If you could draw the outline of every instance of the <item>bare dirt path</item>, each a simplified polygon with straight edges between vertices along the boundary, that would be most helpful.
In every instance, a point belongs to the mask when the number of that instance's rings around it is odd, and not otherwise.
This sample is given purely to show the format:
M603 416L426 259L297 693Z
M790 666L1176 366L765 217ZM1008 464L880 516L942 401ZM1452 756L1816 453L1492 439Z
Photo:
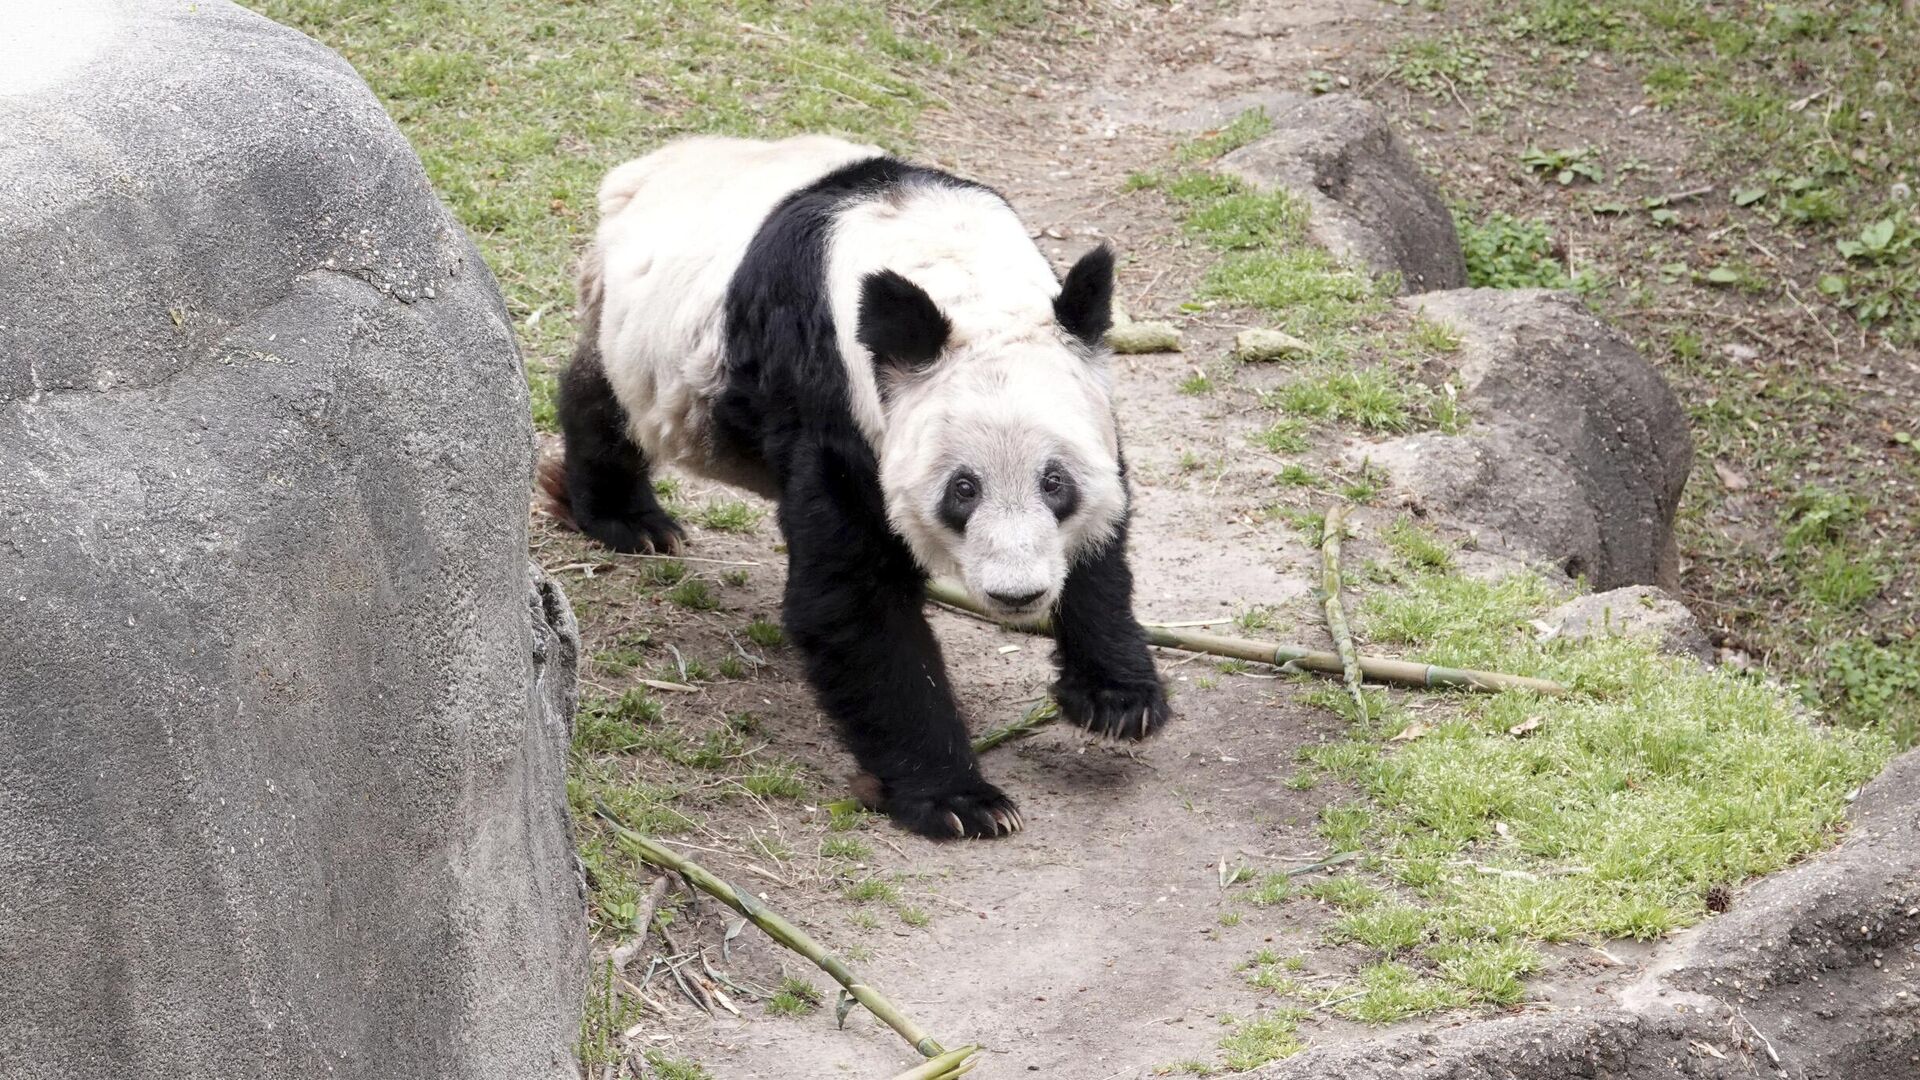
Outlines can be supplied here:
M1353 795L1331 780L1305 791L1286 785L1301 747L1338 737L1341 722L1301 701L1312 686L1161 654L1178 718L1163 737L1130 749L1056 729L987 754L985 770L1022 804L1027 831L1004 841L935 845L871 822L850 833L830 832L822 803L842 796L851 764L806 696L796 658L784 648L741 648L742 627L753 617L776 619L785 568L776 530L766 518L748 535L694 527L690 554L754 565L690 564L714 589L718 610L693 613L644 587L647 565L610 559L540 522L535 557L565 573L591 654L646 635L645 661L737 653L765 658L750 676L662 695L673 721L691 729L751 711L755 745L797 762L816 787L800 806L753 798L714 801L680 843L694 856L816 933L948 1045L977 1041L991 1048L979 1074L1121 1080L1187 1061L1218 1062L1224 1016L1250 1017L1275 1004L1236 969L1260 948L1306 959L1301 979L1352 968L1352 958L1324 942L1325 915L1310 901L1263 908L1221 888L1221 862L1265 872L1300 866L1328 852L1315 827L1322 807ZM1219 620L1257 605L1275 609L1274 639L1324 642L1312 596L1314 555L1295 530L1254 513L1274 498L1270 477L1281 462L1247 448L1258 421L1218 399L1177 393L1198 358L1217 356L1241 323L1229 312L1186 316L1177 311L1206 255L1188 249L1157 198L1125 194L1128 173L1161 166L1180 137L1238 113L1248 95L1299 90L1301 73L1384 41L1402 8L1357 0L1297 0L1242 14L1202 5L1146 9L1078 54L998 55L979 85L921 123L927 157L1002 188L1061 265L1104 238L1124 253L1121 296L1132 312L1181 318L1188 353L1118 358L1119 401L1137 499L1132 543L1144 621ZM895 1034L861 1011L836 1033L831 1009L777 1018L757 1004L710 1020L660 978L648 990L666 1009L640 1014L638 1042L727 1078L890 1076L915 1060ZM942 612L934 618L975 731L1007 722L1044 693L1052 675L1047 644ZM830 991L822 975L750 929L731 942L729 969L768 988L792 974ZM675 917L677 947L717 946L731 915L705 900ZM1576 958L1541 982L1536 997L1567 1000L1592 992L1598 978ZM616 694L634 682L624 663L587 665L585 694ZM1351 1038L1359 1029L1319 1016L1302 1033L1319 1046ZM686 481L683 503L739 496ZM857 854L835 858L821 852L836 837L849 837Z

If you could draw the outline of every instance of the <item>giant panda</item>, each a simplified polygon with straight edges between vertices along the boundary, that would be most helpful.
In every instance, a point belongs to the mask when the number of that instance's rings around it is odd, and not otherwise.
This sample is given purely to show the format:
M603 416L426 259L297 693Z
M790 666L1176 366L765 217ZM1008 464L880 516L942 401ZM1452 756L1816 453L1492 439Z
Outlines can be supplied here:
M1167 723L1169 704L1133 612L1126 550L1129 499L1103 338L1110 324L1114 256L1104 246L1083 256L1060 281L1006 201L990 188L835 137L807 136L771 141L708 137L681 140L610 171L599 190L600 226L580 270L582 328L557 396L565 463L548 472L547 489L565 520L618 551L677 551L684 532L656 500L649 471L663 461L774 498L790 561L782 618L816 696L866 775L869 798L905 828L933 838L995 837L1023 827L1016 804L982 776L923 606L928 574L956 577L983 606L1008 619L1050 613L1057 636L1055 696L1065 717L1100 735L1139 740Z

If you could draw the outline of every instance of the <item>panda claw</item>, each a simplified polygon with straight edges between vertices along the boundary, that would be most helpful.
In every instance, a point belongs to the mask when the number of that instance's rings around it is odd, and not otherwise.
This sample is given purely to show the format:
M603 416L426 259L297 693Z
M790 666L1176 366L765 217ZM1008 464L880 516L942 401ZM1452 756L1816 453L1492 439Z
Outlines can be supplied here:
M1090 686L1063 677L1052 690L1062 712L1070 721L1096 735L1131 740L1142 739L1156 732L1167 723L1171 715L1164 688L1157 681L1141 685Z
M931 839L986 838L1008 835L1019 830L1022 822L1012 801L990 783L971 775L955 778L946 790L901 790L884 785L884 809L902 827Z

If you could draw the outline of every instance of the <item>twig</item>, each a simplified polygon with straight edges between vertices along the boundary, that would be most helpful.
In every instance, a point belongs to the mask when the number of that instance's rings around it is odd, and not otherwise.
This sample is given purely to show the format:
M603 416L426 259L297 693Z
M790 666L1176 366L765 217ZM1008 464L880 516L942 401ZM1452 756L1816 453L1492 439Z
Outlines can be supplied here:
M665 895L670 884L670 876L663 874L656 878L642 902L632 923L635 933L631 939L612 950L610 958L616 972L622 974L635 955L641 950L649 934L654 913Z
M1157 627L1142 628L1150 645L1326 674L1343 675L1345 666L1337 653L1295 646ZM1490 691L1524 690L1548 696L1568 694L1568 687L1549 680L1473 669L1453 668L1360 654L1359 659L1362 674L1371 680L1415 687ZM930 600L987 621L999 622L957 585L935 580L926 587ZM1050 622L1045 617L1033 621L1003 624L1024 632L1041 635L1052 635Z
M1322 576L1323 607L1329 632L1342 662L1343 681L1356 707L1356 718L1363 724L1368 720L1368 710L1361 684L1362 673L1340 597L1342 582L1340 567L1340 550L1348 507L1343 503L1329 508L1324 518L1321 546L1323 559Z
M809 959L835 979L858 1002L899 1034L924 1057L937 1058L946 1052L935 1039L911 1020L875 988L858 978L840 958L827 952L819 943L781 916L765 908L750 892L736 888L691 860L653 842L649 838L625 826L612 809L602 801L595 800L595 812L609 824L619 842L645 862L680 875L691 886L710 895L747 918L783 946ZM932 1076L952 1075L935 1072Z

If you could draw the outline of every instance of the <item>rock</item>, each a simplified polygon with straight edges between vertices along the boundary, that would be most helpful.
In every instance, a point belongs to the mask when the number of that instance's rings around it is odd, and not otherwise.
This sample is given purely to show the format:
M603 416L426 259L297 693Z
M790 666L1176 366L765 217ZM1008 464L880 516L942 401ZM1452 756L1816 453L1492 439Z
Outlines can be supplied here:
M1268 362L1286 359L1301 359L1312 355L1312 346L1305 341L1279 330L1255 328L1242 331L1237 334L1232 354L1233 358L1242 362Z
M1689 609L1662 589L1638 584L1578 597L1557 608L1543 620L1565 637L1582 639L1613 635L1644 637L1656 642L1664 651L1712 663L1715 654L1709 639Z
M1112 327L1106 335L1106 343L1116 353L1128 354L1174 352L1181 351L1181 336L1179 330L1170 323L1129 321Z
M1426 432L1353 450L1387 473L1409 504L1445 512L1496 532L1508 544L1602 590L1633 584L1676 585L1678 563L1672 523L1692 462L1692 444L1685 413L1664 380L1627 342L1566 293L1473 289L1423 295L1403 302L1454 328L1463 338L1455 380L1470 423L1460 435Z
M228 1077L571 1078L584 984L585 918L563 787L578 634L561 591L528 568L526 530L532 439L525 382L501 295L470 241L432 194L420 162L348 64L308 39L221 0L168 4L31 0L9 9L0 62L0 426L0 884L0 1066L9 1076Z
M1399 274L1405 293L1462 288L1467 284L1465 262L1452 216L1436 188L1391 129L1381 108L1361 99L1336 92L1273 110L1274 132L1225 156L1216 167L1259 188L1288 190L1309 204L1309 234L1335 254L1377 272Z

